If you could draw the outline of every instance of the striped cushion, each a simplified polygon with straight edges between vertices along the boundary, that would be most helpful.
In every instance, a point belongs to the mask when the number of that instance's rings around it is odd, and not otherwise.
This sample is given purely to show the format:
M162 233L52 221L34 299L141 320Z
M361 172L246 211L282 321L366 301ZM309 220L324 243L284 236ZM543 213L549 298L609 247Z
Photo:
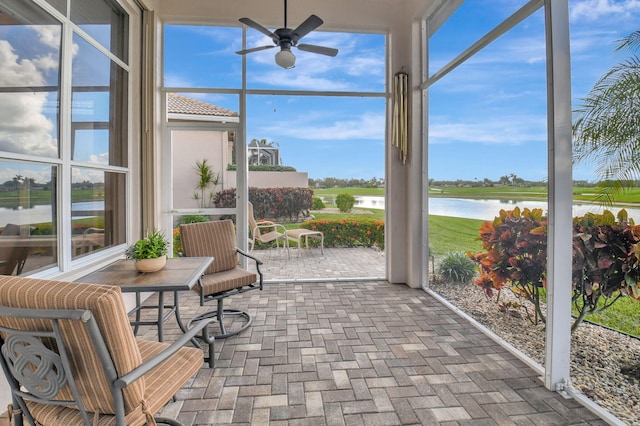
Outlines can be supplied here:
M229 290L242 287L257 282L257 274L245 270L236 266L235 268L227 271L219 272L215 274L205 275L202 277L201 281L205 295L210 295ZM199 293L201 288L197 285L191 289Z
M126 314L120 289L112 286L76 283L10 276L0 276L0 304L9 307L31 309L86 309L92 311L115 365L118 375L126 374L141 364L142 360ZM75 378L82 398L87 410L105 413L115 413L108 382L89 336L83 326L77 322L65 321L61 323L61 332L70 352L70 362L76 374ZM124 390L125 412L130 412L139 406L145 392L145 380L139 380ZM18 329L50 329L49 321L20 319L0 317L0 325ZM61 397L70 398L72 394L67 390L62 392Z
M144 397L150 413L157 413L172 397L199 369L202 365L202 351L196 348L182 347L178 352L145 375L146 393ZM61 407L47 406L30 402L28 405L31 413L41 424L55 426L66 426L82 424L82 418L77 410ZM159 353L169 344L137 339L138 345L144 362ZM146 417L140 407L126 415L126 424L134 426L146 424ZM115 426L115 416L109 415L101 415L97 422L97 426Z
M181 239L185 256L192 257L213 257L214 260L204 274L212 274L217 272L230 270L236 267L238 263L238 259L236 249L236 239L234 225L231 220L222 220L181 225Z

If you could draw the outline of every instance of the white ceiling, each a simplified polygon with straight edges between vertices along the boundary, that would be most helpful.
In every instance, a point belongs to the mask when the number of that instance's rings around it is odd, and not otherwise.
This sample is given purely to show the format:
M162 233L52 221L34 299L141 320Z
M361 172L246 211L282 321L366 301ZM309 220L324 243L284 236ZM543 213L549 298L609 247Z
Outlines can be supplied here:
M295 27L310 15L315 13L325 21L321 29L333 31L378 32L389 32L393 26L399 22L409 22L420 19L441 0L288 0L288 27ZM239 18L248 17L271 29L283 27L284 0L147 0L157 5L156 9L162 20L205 23L221 25L236 25Z

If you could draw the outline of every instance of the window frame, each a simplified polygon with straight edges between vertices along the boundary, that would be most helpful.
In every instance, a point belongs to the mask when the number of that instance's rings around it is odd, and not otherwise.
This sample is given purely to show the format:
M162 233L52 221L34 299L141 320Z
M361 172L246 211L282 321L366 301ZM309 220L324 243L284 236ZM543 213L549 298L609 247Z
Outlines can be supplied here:
M54 264L23 274L28 276L41 278L62 277L73 278L86 272L87 268L95 268L121 257L124 250L131 241L135 232L139 232L140 224L132 222L131 217L139 216L140 204L133 201L140 191L133 183L139 181L139 171L132 167L141 160L138 151L140 140L139 110L140 98L133 96L140 85L140 70L133 63L133 58L140 57L141 45L141 36L132 31L141 21L141 7L131 0L117 0L117 3L128 16L127 23L127 58L122 59L95 40L70 20L70 10L66 16L45 0L27 0L47 13L61 24L61 40L59 69L58 130L58 157L48 158L39 156L1 151L0 160L57 167L57 176L54 183L57 188L55 201L57 205L55 223L57 230L57 257ZM116 107L126 106L123 134L127 137L123 148L127 161L122 166L116 166L105 164L90 164L85 161L74 161L72 149L73 133L78 127L71 122L72 70L73 53L72 49L74 36L80 37L111 62L121 68L126 78L122 87L122 93L126 98L126 102ZM125 219L124 242L88 253L82 256L72 256L72 168L88 168L106 173L116 173L124 176L125 203L124 212Z

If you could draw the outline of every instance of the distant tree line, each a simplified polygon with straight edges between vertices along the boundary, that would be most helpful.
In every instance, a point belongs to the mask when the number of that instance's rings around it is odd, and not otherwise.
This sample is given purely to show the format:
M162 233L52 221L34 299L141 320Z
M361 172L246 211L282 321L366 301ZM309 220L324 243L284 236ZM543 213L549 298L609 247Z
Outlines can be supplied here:
M15 177L0 184L0 192L12 192L27 188L32 191L43 190L51 190L53 185L51 180L45 183L38 183L33 178L17 175ZM104 189L104 182L96 182L96 183L86 180L81 182L75 182L71 184L72 190L91 189L93 190L98 189Z
M492 180L488 178L468 180L461 179L453 180L445 180L429 179L429 186L462 187L490 187L499 186L534 187L547 186L546 180L534 181L530 181L519 177L512 172L511 174L502 176L497 180ZM384 179L379 179L375 177L369 180L361 179L346 179L331 177L316 179L309 178L309 187L314 188L335 188L350 187L373 188L384 187ZM573 186L586 188L595 187L600 183L585 180L573 180ZM637 181L634 186L640 186L640 181Z
M328 178L316 179L309 178L308 183L310 188L319 188L350 187L373 188L384 187L384 179L379 179L375 177L371 179L367 180L361 178L359 179L352 178L346 179L331 177L326 177Z

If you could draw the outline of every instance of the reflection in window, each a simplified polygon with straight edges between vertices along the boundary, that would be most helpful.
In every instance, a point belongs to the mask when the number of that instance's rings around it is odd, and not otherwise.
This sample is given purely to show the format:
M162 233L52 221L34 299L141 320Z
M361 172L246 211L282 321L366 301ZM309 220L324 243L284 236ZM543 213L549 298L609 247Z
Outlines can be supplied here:
M28 274L44 268L53 266L57 263L56 198L56 178L57 170L56 166L34 165L9 161L0 161L0 275L13 275Z
M108 172L86 168L72 168L72 204L71 208L72 222L72 256L75 258L107 247L125 243L126 225L125 197L126 191L124 174Z
M124 244L126 240L126 196L128 165L128 73L115 55L126 56L128 16L113 0L45 0L63 15L57 20L32 0L0 0L0 273L29 275L40 272L70 271L74 266L72 260L107 247ZM86 33L80 34L62 29L63 25L69 25L69 13ZM70 71L71 79L60 79L63 68ZM96 47L101 43L110 48L112 53Z
M127 166L126 136L127 132L127 74L124 70L79 36L74 34L74 43L78 48L78 52L73 61L72 133L72 154L75 161L122 166Z
M51 158L58 158L58 109L60 74L61 25L37 6L14 0L0 2L0 88L2 88L0 95L0 151L41 156Z
M109 133L108 128L101 129L96 126L89 129L84 129L76 123L74 123L75 130L72 134L73 158L76 161L86 162L94 164L108 165L108 159ZM107 122L104 126L108 126Z
M109 50L124 62L128 62L128 16L118 4L116 1L106 0L71 0L71 20L83 30Z

